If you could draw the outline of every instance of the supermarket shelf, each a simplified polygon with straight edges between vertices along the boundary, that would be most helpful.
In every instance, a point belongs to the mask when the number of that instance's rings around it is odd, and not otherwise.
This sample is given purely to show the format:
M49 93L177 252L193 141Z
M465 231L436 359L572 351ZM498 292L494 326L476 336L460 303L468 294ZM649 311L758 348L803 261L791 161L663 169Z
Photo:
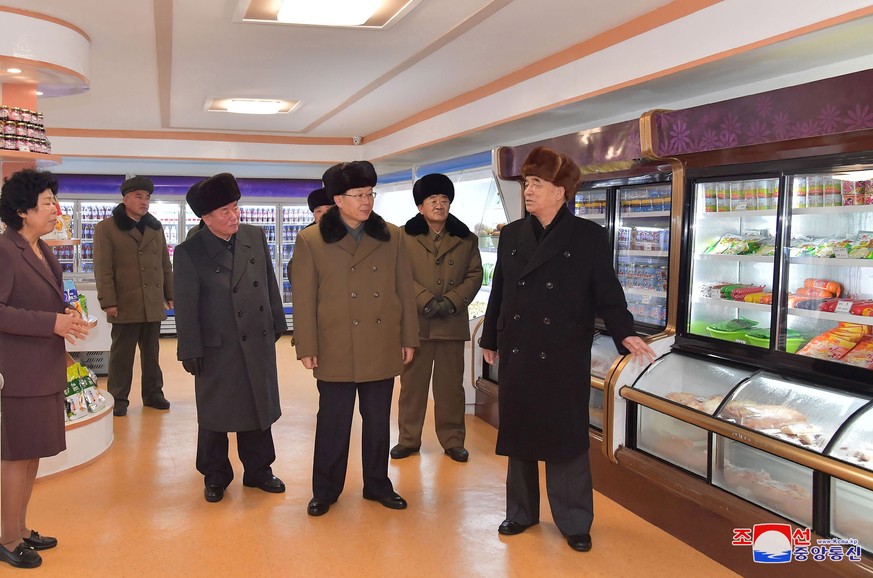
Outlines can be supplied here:
M667 291L658 291L654 290L635 287L625 287L623 292L630 294L653 297L662 298L667 298Z
M846 313L836 313L802 309L796 308L788 308L787 313L794 316L828 320L838 322L846 322L867 325L873 325L873 317L867 316L854 315Z
M792 257L789 262L792 264L806 264L818 266L853 267L873 267L873 259L853 259L806 257Z
M757 303L753 303L742 301L736 301L723 299L700 297L694 297L692 300L693 303L725 308L733 308L762 311L768 311L772 308L770 305Z
M719 219L751 217L776 216L777 212L775 209L768 209L766 210L727 211L719 212L702 212L697 215L700 220ZM833 207L829 207L831 210Z
M873 205L850 205L846 206L809 207L803 208L791 208L792 215L835 213L854 213L873 212Z
M625 256L636 257L661 257L665 258L669 256L669 253L666 251L657 251L635 250L627 250L619 249L618 251L619 257Z
M595 213L591 213L589 214L577 214L576 216L580 218L597 221L601 221L606 219L605 214Z
M647 212L643 211L635 212L623 212L619 214L620 219L641 218L664 217L671 217L671 211L667 211L651 211Z
M0 150L0 161L7 162L30 162L35 161L37 166L44 167L52 166L60 164L62 160L62 156L56 155L20 151L12 150Z
M715 254L702 254L694 256L696 261L725 261L748 262L773 263L775 256L769 256L745 255Z
M80 239L43 239L47 245L52 246L64 246L79 245L81 241Z

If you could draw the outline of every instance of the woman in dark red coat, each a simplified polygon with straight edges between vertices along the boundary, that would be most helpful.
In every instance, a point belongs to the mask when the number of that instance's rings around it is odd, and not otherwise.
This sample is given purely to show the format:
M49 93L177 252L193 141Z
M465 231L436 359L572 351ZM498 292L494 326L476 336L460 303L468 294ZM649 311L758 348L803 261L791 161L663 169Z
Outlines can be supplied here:
M604 321L618 348L643 362L654 359L654 352L634 332L633 321L612 265L612 258L605 229L592 222L574 217L567 208L567 202L574 197L581 173L570 158L541 147L532 150L523 167L525 207L529 215L502 228L490 296L480 342L486 362L493 364L500 356L499 429L496 453L509 456L507 480L507 516L497 531L504 535L518 534L539 521L539 486L538 461L546 462L546 482L553 519L573 549L584 552L591 548L590 529L593 518L593 498L588 450L588 398L590 390L590 356L596 314Z
M56 203L57 181L51 174L27 169L16 173L6 180L0 193L0 219L8 227L0 239L0 371L6 380L0 396L1 425L0 438L0 461L2 484L0 491L0 559L15 567L32 568L41 565L41 557L35 552L57 546L57 540L32 530L26 525L26 513L41 457L56 455L65 449L64 410L64 392L66 381L66 355L63 338L72 342L87 335L88 323L64 302L61 266L48 246L40 237L52 231L56 223L57 209Z

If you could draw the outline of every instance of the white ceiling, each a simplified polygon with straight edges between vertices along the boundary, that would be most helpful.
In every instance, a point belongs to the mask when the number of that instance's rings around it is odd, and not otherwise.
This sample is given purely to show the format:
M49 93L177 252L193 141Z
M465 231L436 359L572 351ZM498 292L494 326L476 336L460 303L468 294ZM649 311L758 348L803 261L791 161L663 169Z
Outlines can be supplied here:
M85 31L91 39L90 87L84 94L39 100L51 139L66 168L82 172L106 165L134 167L150 162L158 172L204 174L227 169L273 176L319 177L328 163L355 158L373 158L382 172L488 150L502 144L515 144L631 118L650 108L685 106L873 67L873 17L868 2L709 0L642 0L607 2L600 0L422 0L404 18L386 30L356 30L234 22L239 0L3 0L4 5L35 11L70 22ZM268 117L207 112L205 105L210 97L283 98L302 101L292 113ZM599 39L603 41L573 68L549 57ZM141 141L120 139L121 133L101 134L97 130L124 131L143 140L141 155L130 150ZM180 133L213 133L210 143ZM361 148L350 145L354 136L365 137ZM639 33L626 34L628 23L640 26ZM658 26L643 26L658 17Z

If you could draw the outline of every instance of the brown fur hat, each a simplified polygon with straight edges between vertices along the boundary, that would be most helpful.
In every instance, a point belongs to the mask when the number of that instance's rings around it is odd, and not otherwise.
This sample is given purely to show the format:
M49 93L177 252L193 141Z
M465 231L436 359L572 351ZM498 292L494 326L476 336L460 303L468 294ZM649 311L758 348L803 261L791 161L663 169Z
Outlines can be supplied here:
M565 191L565 196L567 200L574 198L581 176L581 171L574 161L566 155L557 153L550 149L543 147L537 147L530 152L525 161L522 170L522 177L534 176L550 182L556 186L563 187Z

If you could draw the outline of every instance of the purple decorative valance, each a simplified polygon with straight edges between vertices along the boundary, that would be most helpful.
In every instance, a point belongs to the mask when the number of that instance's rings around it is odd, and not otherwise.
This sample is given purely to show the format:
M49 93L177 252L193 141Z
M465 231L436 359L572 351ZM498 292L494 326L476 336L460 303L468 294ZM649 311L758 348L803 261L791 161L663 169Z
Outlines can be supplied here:
M673 156L826 135L845 133L873 128L873 69L855 73L682 110L663 113L653 116L656 135L655 153L662 156Z
M502 147L499 152L499 170L501 178L515 178L520 176L524 161L531 150L539 146L544 146L569 156L582 168L583 173L600 172L598 167L632 163L638 161L642 156L641 152L639 120L635 119L591 130L583 131L513 147Z

